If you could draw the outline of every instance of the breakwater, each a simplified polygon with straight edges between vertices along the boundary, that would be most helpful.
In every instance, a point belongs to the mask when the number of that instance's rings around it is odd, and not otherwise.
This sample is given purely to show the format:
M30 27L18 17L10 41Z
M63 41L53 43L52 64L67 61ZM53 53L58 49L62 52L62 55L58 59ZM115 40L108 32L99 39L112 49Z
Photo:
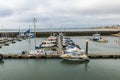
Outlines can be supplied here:
M61 32L67 36L90 36L95 33L97 33L95 32L99 33L104 36L109 36L109 35L118 33L120 31L108 31L110 30L106 31L97 31L93 30L95 31L68 31L70 32L65 31L67 32L63 31ZM57 32L53 31L55 32L36 32L36 37L48 37L50 34L55 33L60 33L56 31ZM18 32L6 32L7 36L10 37L17 37ZM4 33L2 32L1 31L0 36L3 36Z

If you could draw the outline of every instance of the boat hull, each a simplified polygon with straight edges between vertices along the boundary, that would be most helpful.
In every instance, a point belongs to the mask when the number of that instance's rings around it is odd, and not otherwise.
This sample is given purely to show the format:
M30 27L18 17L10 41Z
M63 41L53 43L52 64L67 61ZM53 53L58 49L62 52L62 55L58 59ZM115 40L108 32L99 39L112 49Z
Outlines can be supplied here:
M73 58L63 58L63 60L67 61L71 61L80 62L89 61L89 59L85 59Z

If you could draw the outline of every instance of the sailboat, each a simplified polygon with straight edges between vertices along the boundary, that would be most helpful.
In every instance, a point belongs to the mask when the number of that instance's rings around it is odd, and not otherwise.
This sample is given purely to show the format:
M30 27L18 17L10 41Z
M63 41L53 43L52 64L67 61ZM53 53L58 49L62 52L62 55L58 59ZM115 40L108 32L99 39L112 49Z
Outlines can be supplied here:
M25 35L23 31L22 33L20 28L19 26L19 31L17 35L17 37L20 41L22 39L20 38L25 38Z
M28 30L24 32L24 33L27 39L28 38L34 38L34 33L31 33L30 29L28 29Z

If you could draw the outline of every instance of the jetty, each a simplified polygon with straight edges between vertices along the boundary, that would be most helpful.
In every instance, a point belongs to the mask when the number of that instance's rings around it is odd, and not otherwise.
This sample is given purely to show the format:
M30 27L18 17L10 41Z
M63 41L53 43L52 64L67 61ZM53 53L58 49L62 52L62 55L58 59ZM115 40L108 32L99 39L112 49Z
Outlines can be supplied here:
M92 59L107 59L120 58L120 53L90 53L92 54L87 54L88 57Z
M56 54L52 54L54 55L50 54L44 55L36 54L32 55L24 54L25 55L19 54L3 54L3 59L40 59L45 58L52 59L56 59L56 58L60 59L60 55ZM120 58L120 53L112 54L106 54L100 53L102 54L98 53L100 54L87 54L87 56L91 59L115 59Z

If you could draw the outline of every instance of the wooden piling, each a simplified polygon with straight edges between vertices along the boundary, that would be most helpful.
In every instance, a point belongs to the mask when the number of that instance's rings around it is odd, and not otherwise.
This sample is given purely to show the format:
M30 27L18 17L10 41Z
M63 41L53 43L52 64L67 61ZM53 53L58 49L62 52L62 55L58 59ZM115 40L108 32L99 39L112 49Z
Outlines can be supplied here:
M86 54L88 54L88 39L86 42Z

